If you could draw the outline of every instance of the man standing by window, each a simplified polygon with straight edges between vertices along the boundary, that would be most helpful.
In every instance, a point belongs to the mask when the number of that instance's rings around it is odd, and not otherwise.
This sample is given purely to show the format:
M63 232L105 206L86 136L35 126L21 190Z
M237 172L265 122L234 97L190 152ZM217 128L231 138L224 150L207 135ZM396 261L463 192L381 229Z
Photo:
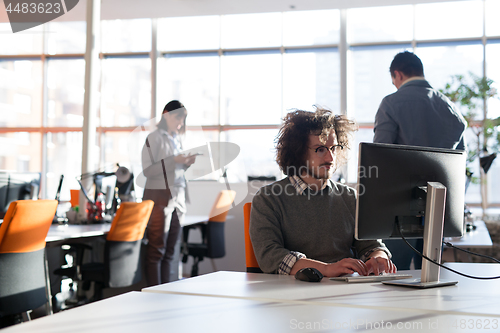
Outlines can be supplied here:
M465 149L464 134L467 125L465 120L448 98L438 91L431 87L425 78L422 62L415 54L406 51L396 55L390 66L391 79L398 91L385 97L381 103L375 118L373 142L454 149ZM404 270L409 269L413 257L416 270L421 268L421 257L417 255L401 240L386 240L385 243L393 255L392 259L398 268ZM422 240L410 240L413 246L422 249Z

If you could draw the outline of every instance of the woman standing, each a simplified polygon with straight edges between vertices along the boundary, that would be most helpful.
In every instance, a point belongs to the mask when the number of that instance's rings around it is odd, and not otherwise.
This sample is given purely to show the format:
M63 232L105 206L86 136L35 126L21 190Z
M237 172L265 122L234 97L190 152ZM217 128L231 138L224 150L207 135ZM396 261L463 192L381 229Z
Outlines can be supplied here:
M146 184L143 199L153 200L155 204L147 227L146 234L148 241L146 252L146 276L148 285L152 286L178 279L174 276L177 271L178 260L174 260L175 246L181 230L180 224L186 211L187 183L184 174L185 170L195 162L195 156L182 154L181 135L185 133L187 112L183 104L176 100L172 100L166 105L163 111L162 118L158 124L157 129L149 134L142 151L142 165L146 179Z

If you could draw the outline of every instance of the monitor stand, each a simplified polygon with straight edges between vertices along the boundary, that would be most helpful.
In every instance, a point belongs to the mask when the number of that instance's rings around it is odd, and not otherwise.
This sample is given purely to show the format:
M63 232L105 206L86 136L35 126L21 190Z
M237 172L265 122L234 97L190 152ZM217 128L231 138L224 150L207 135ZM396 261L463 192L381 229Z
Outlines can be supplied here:
M427 182L427 193L424 230L423 249L423 254L436 262L441 263L441 259L443 232L445 206L446 198L446 187L438 182ZM422 289L454 285L459 281L439 281L440 271L441 267L423 258L422 263L421 279L405 280L384 281L385 284L395 285Z

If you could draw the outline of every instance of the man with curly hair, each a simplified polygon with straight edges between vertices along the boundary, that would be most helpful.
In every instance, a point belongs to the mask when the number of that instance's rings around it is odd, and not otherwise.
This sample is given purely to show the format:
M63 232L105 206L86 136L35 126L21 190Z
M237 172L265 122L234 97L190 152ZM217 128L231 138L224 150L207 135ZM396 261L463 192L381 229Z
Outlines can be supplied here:
M390 253L381 241L359 241L354 238L354 228L356 193L353 188L334 182L330 179L333 173L346 159L346 153L350 146L351 133L358 128L354 122L341 115L334 115L331 111L318 107L315 112L297 110L287 114L277 138L277 162L286 178L261 188L253 198L250 225L250 235L258 263L263 272L293 275L302 268L311 267L318 269L324 276L330 277L357 272L361 275L376 274L397 271L390 259Z

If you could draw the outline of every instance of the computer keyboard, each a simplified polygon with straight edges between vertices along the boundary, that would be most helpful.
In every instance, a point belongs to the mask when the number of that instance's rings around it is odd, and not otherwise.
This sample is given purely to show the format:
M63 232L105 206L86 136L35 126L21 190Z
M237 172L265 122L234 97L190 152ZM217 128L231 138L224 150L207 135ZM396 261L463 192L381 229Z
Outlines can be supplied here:
M412 274L392 273L385 273L381 275L375 275L361 276L356 273L337 277L331 277L330 280L337 281L344 281L350 283L378 282L390 280L406 279L413 278Z

